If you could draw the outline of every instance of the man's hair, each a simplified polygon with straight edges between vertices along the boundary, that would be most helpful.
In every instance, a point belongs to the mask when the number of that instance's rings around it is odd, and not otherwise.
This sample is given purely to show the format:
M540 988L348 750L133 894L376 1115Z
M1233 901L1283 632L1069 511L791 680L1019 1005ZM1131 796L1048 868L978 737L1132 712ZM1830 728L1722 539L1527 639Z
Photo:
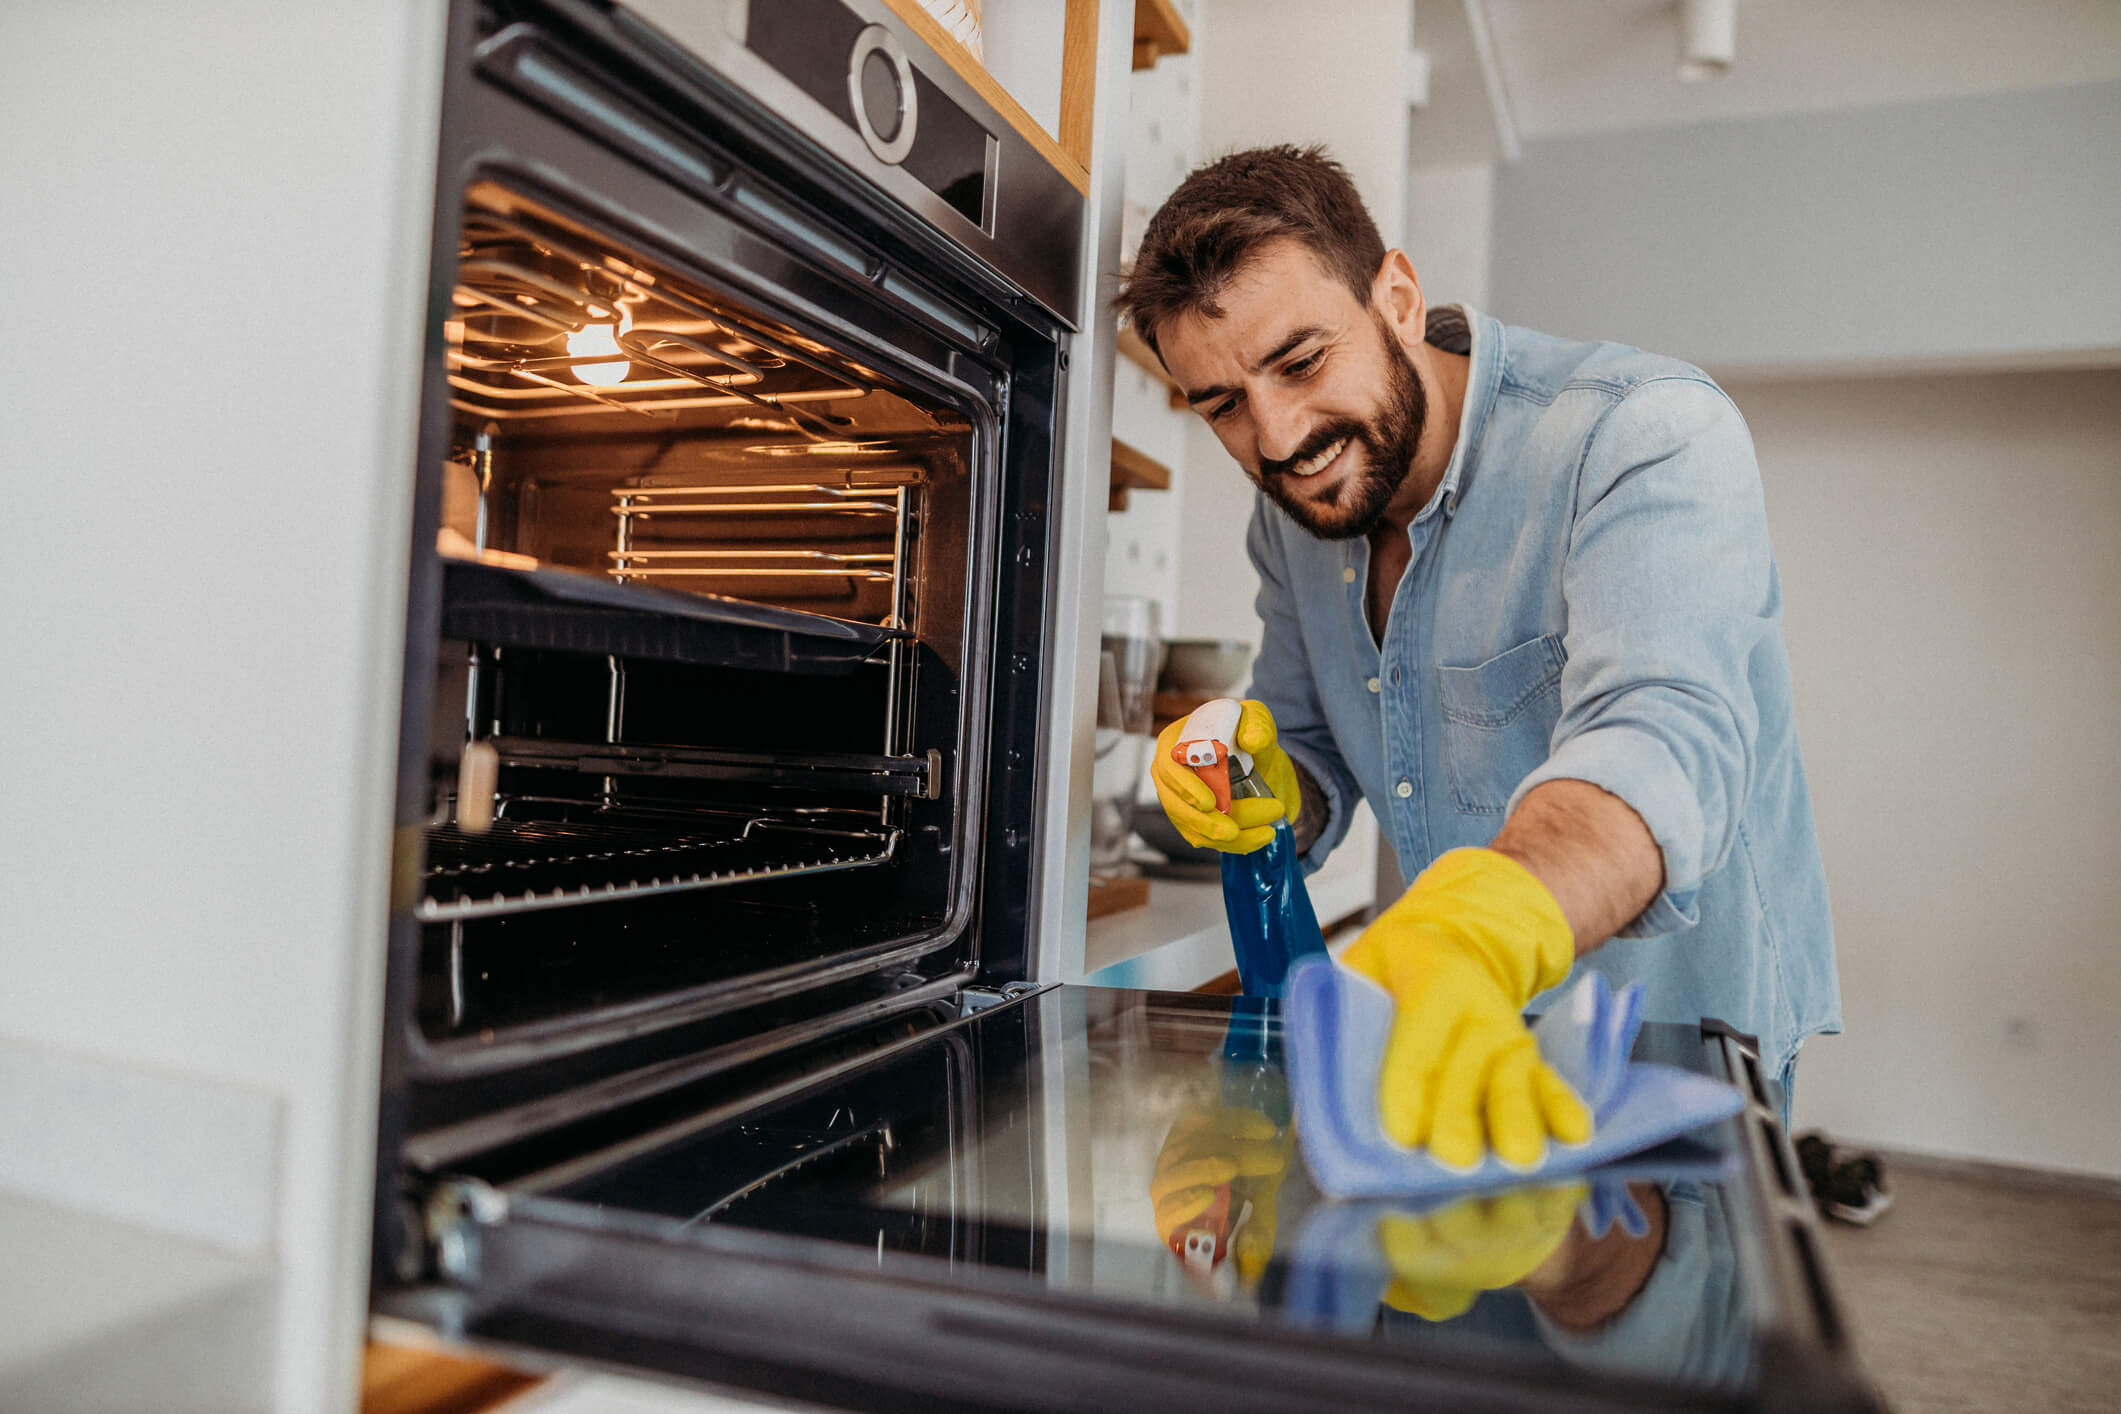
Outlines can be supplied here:
M1114 302L1143 340L1156 350L1159 330L1174 316L1196 312L1220 318L1219 294L1264 244L1281 237L1298 240L1365 305L1387 250L1347 171L1317 147L1278 145L1232 153L1192 172L1151 219Z

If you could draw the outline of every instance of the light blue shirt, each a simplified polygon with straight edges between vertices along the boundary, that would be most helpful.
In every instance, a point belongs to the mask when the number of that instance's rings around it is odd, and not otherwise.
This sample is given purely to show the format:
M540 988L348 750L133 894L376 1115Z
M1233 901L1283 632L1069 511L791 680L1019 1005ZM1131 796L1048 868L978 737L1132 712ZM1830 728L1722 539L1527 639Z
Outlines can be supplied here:
M1368 541L1314 539L1261 495L1248 534L1263 635L1251 694L1272 709L1283 745L1325 790L1329 820L1305 864L1313 870L1342 838L1357 794L1368 800L1409 879L1450 848L1487 845L1524 794L1549 779L1586 779L1626 801L1647 824L1664 857L1665 889L1620 935L1577 963L1646 986L1645 1018L1688 1023L1715 1017L1759 1038L1763 1059L1786 1066L1807 1034L1840 1030L1840 1007L1825 883L1794 726L1778 581L1751 438L1735 405L1701 370L1617 344L1564 341L1450 307L1431 312L1429 342L1471 358L1456 446L1439 488L1406 531L1412 551L1378 647L1365 617Z

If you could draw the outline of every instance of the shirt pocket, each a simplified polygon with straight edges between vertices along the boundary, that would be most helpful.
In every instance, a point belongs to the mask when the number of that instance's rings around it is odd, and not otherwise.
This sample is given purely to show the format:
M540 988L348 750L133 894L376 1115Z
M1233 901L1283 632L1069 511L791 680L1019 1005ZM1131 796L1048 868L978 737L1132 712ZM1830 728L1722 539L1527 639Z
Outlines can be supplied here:
M1442 721L1442 746L1457 808L1461 813L1502 815L1516 786L1549 756L1552 732L1560 714L1560 681L1566 654L1558 636L1546 635L1521 644L1473 667L1439 667L1439 702Z

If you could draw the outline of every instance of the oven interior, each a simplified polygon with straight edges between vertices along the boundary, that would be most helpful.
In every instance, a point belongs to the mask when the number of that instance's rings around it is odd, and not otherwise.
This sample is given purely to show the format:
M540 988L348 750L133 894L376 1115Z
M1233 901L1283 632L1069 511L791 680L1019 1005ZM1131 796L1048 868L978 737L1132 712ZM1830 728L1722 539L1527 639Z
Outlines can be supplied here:
M989 499L977 403L845 341L819 336L765 304L497 180L478 180L465 193L444 339L451 427L441 489L439 646L431 720L417 994L411 1017L419 1056L440 1069L473 1069L524 1041L549 1058L568 1045L778 1002L772 1023L787 1025L791 995L815 993L811 1011L839 1012L968 959L920 960L961 936L970 890L978 785L961 766L979 756L982 519Z

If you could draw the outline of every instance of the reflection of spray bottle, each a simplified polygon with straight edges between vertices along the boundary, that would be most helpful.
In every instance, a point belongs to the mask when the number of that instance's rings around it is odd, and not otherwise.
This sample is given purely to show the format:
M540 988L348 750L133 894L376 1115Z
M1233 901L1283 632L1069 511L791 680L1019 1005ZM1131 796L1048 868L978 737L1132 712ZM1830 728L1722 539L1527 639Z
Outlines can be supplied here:
M1248 996L1279 996L1284 975L1294 959L1326 948L1304 883L1291 820L1277 821L1270 842L1250 854L1222 854L1223 891L1242 992ZM1242 704L1226 697L1204 704L1188 717L1171 752L1176 761L1194 770L1214 793L1217 808L1227 814L1232 800L1259 797L1269 794L1251 774L1252 758L1234 746Z
M1241 1146L1253 1156L1239 1165L1239 1175L1212 1188L1202 1209L1166 1235L1167 1243L1198 1289L1221 1300L1258 1282L1274 1249L1278 1195L1293 1137L1290 1132L1290 1101L1283 1063L1278 1001L1262 997L1234 997L1218 1068L1218 1116L1233 1159ZM1260 1163L1257 1156L1278 1149L1280 1162Z

